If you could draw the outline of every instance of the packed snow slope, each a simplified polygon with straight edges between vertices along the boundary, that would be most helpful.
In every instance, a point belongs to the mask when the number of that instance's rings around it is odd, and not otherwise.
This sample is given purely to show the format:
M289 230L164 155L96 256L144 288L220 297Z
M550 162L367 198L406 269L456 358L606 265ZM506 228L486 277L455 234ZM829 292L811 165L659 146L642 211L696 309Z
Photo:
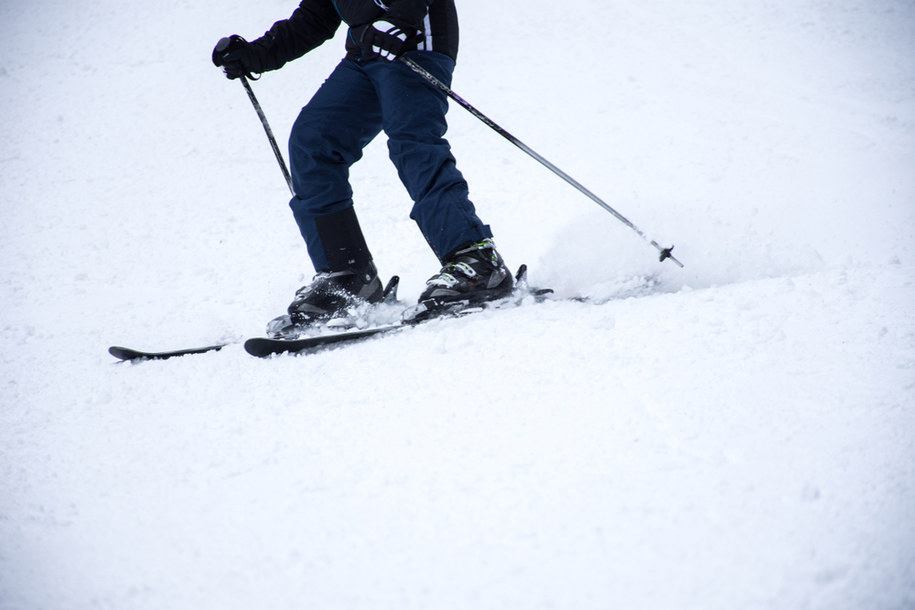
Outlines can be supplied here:
M289 211L285 186L246 93L209 64L212 46L225 34L256 37L295 8L295 1L245 2L6 0L0 5L0 204L0 609L433 609L567 608L572 609L894 609L915 607L915 11L909 0L719 0L459 2L463 40L454 89L675 252L687 268L662 263L648 243L458 107L451 109L449 137L478 207L510 265L530 264L532 282L595 301L553 303L429 324L408 332L317 356L255 360L239 348L163 362L116 364L105 351L110 344L165 350L257 335L313 274ZM379 137L352 175L361 220L382 273L402 275L402 299L413 301L438 266L408 215L410 204ZM282 142L295 116L343 53L342 37L253 85Z

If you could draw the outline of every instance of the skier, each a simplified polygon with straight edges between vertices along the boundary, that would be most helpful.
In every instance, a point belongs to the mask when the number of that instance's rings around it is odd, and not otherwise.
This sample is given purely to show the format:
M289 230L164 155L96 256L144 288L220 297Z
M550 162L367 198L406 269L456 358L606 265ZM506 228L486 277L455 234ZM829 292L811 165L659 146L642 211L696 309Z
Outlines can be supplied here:
M491 228L480 220L468 196L468 187L445 140L447 97L397 58L404 54L450 86L458 48L458 23L454 0L302 0L289 19L276 22L262 37L250 42L237 35L221 40L213 53L213 61L231 79L275 70L331 39L342 22L347 24L346 55L300 113L291 130L289 149L294 195L289 203L317 274L310 284L299 289L287 312L296 326L337 317L356 305L380 302L384 289L354 211L353 192L348 180L350 166L361 158L365 146L383 130L388 138L389 155L413 202L411 214L443 267L428 282L418 300L438 303L458 300L485 301L503 297L512 291L513 278L493 244Z

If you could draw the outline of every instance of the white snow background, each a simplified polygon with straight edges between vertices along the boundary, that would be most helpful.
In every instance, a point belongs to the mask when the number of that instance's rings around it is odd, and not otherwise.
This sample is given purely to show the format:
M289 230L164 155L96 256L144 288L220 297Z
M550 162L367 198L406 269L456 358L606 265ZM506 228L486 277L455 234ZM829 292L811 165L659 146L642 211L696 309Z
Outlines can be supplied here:
M910 0L712 0L459 2L463 43L453 87L458 93L606 200L687 264L661 263L645 241L454 104L449 137L476 204L510 266L529 263L532 283L604 303L553 303L427 324L408 332L315 356L253 359L236 345L217 353L134 365L117 363L105 352L110 344L168 350L257 335L313 274L287 204L288 192L242 85L227 81L209 60L217 39L236 32L252 39L292 12L296 2L5 0L0 6L0 368L0 609L401 608L880 609L915 608L915 7ZM408 215L410 205L379 137L353 172L358 211L382 275L401 274L401 297L411 302L438 265ZM283 148L292 120L342 55L342 30L333 42L253 84Z

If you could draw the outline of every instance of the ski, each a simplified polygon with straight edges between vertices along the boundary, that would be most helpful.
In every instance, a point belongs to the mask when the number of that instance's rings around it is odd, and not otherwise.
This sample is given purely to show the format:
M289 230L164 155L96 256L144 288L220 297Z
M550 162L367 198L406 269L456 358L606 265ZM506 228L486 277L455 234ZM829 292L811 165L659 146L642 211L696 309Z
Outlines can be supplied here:
M255 357L264 358L280 354L310 354L367 340L373 337L399 332L433 320L461 317L489 309L513 308L532 296L536 303L547 301L552 289L532 289L527 284L527 265L522 265L515 276L516 282L513 294L500 300L477 303L468 301L442 302L431 300L421 302L406 309L400 321L362 329L352 329L297 338L261 337L249 338L244 344L245 351ZM182 356L215 352L233 343L229 342L199 347L157 352L138 350L120 346L111 346L108 351L113 356L121 361L138 362L148 360L163 360ZM396 275L389 284L385 296L396 294L397 279Z
M202 347L181 349L177 350L157 352L144 351L120 346L113 346L109 347L109 353L116 358L123 361L163 360L182 356L206 353L220 350L230 344L222 343Z

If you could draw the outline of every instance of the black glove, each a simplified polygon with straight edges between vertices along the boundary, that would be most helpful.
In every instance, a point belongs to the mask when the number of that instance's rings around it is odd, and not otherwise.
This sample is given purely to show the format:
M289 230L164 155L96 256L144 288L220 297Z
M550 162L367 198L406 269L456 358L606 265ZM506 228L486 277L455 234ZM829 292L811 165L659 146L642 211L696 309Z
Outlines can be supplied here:
M379 57L388 61L392 61L407 51L413 49L422 38L422 32L411 26L398 20L390 20L383 18L361 27L362 31L358 39L365 58Z
M212 61L218 67L222 67L228 79L236 79L242 76L253 78L251 74L260 74L266 70L266 53L262 46L255 43L250 43L240 36L234 35L230 37L223 38L217 43L212 55Z

